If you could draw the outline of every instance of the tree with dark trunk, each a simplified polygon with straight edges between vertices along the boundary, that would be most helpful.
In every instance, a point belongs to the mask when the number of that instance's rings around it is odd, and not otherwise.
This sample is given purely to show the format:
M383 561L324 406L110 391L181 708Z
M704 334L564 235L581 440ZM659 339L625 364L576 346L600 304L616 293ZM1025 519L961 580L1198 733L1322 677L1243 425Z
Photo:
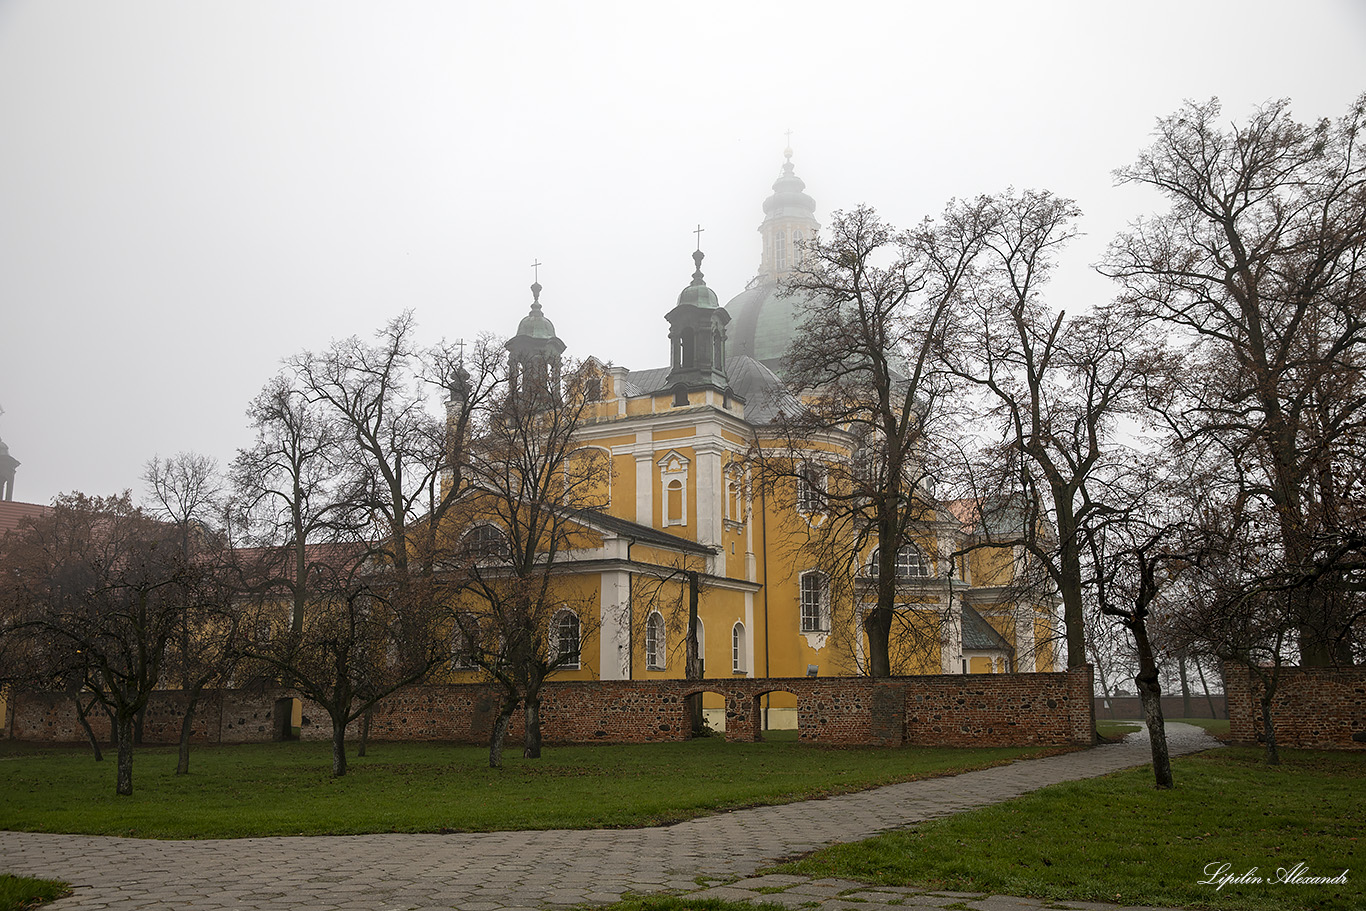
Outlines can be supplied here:
M882 555L900 555L935 512L929 487L946 378L938 355L954 332L950 304L969 275L985 234L986 202L950 207L939 222L929 221L904 233L884 223L870 207L835 213L829 233L805 243L802 260L785 284L785 293L802 295L811 303L784 360L787 382L801 397L801 405L783 414L757 439L750 457L764 492L810 517L797 544L822 567L831 607L858 602L851 588L864 573L858 559L873 544ZM937 650L941 637L940 623L898 623L899 582L896 558L879 559L876 577L870 580L875 604L857 619L867 642L866 674L883 677L906 668L895 667L894 627L900 638L924 641L920 652Z
M191 736L196 709L204 690L229 679L238 657L238 577L227 529L224 522L223 482L215 459L184 451L166 460L155 456L145 467L144 480L147 485L147 510L171 530L186 570L180 585L182 610L167 649L167 677L179 684L185 703L181 726L176 774L188 774Z
M1177 445L1205 450L1210 459L1227 462L1238 483L1236 500L1263 502L1256 510L1275 522L1281 577L1296 580L1282 591L1294 615L1299 657L1304 665L1350 664L1366 607L1352 575L1363 562L1359 530L1366 512L1361 494L1366 423L1366 273L1366 159L1359 144L1366 119L1366 96L1361 96L1342 119L1305 125L1292 119L1287 101L1266 104L1242 124L1224 125L1218 100L1188 105L1157 124L1156 142L1118 175L1119 181L1153 187L1171 203L1168 212L1136 223L1112 245L1104 270L1124 284L1129 307L1150 311L1190 345L1191 369L1180 397L1166 415Z
M1062 600L1067 667L1086 664L1083 576L1085 529L1100 505L1084 495L1084 488L1114 447L1118 422L1141 413L1170 368L1164 350L1148 342L1140 316L1118 306L1100 307L1085 315L1071 317L1044 304L1041 294L1059 248L1075 235L1076 205L1045 192L1004 193L992 200L993 213L973 279L959 296L965 344L947 354L954 373L967 382L980 418L1000 434L981 450L970 472L970 500L979 504L981 528L1002 530L979 541L980 546L1020 545L1030 554L1033 569L1045 575Z
M444 421L429 407L429 390L469 382L469 374L454 375L459 364L448 347L423 352L414 347L412 318L406 315L389 323L373 346L354 338L337 342L320 354L306 352L294 357L287 373L267 387L252 408L261 435L256 446L240 455L235 470L241 514L254 521L264 544L249 654L279 671L285 683L327 711L333 727L334 776L346 772L345 739L346 727L398 688L416 683L449 658L439 575L447 513L469 486L460 480L457 452L468 413L448 413ZM467 401L477 403L490 394L488 384L477 383Z
M83 668L83 688L111 713L117 747L116 794L131 795L135 721L161 681L167 646L182 613L181 590L188 570L171 531L135 507L127 494L102 499L75 493L57 497L51 510L5 538L0 563L5 567L2 599L10 611L3 638L28 640L28 651L79 657L79 664L68 664L68 669Z
M597 629L597 596L575 595L559 584L559 564L575 539L591 540L594 513L605 504L611 465L602 450L581 448L575 438L591 399L586 394L587 383L596 379L590 367L562 367L563 387L523 387L503 382L499 396L475 423L469 443L462 448L462 476L470 487L462 512L463 521L449 528L457 538L451 567L460 593L454 615L465 661L481 669L501 691L500 712L491 732L489 762L494 767L501 765L502 743L513 713L521 707L525 718L524 757L541 756L540 700L543 683L553 672L582 665L581 643Z

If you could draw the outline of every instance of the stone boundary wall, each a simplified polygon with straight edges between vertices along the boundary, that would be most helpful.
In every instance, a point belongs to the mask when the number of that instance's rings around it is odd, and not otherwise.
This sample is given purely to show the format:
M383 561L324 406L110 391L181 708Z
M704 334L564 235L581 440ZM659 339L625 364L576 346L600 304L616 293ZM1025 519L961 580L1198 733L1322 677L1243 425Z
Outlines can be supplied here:
M1272 704L1272 717L1278 746L1314 749L1366 749L1366 667L1282 667ZM1231 741L1254 744L1263 738L1260 702L1262 685L1248 668L1229 664L1225 669Z
M1163 717L1172 719L1181 717L1202 718L1228 718L1228 713L1224 694L1213 694L1207 699L1204 692L1191 694L1190 715L1186 714L1181 695L1163 695L1162 700ZM1139 696L1114 696L1110 697L1096 696L1094 710L1098 718L1125 720L1142 720L1143 714ZM1211 715L1210 706L1212 698L1216 714Z
M1090 667L1071 672L1006 675L953 675L886 678L736 678L715 680L579 681L547 683L542 692L541 712L543 739L550 743L638 743L689 739L688 696L706 691L724 697L727 740L760 740L761 697L782 691L796 696L800 740L816 744L898 746L902 744L990 746L1091 743L1094 724ZM396 693L377 706L371 718L370 737L375 740L486 743L499 706L498 691L489 685L416 686ZM283 712L290 691L274 687L206 693L200 700L192 730L194 743L260 742L280 739L289 731ZM84 741L71 698L63 694L21 693L11 696L12 713L1 736L22 740L72 742ZM155 695L144 723L144 743L177 743L184 694L169 690ZM316 704L303 702L301 739L331 739L330 719ZM98 708L91 716L91 725L102 740L109 737L109 723ZM508 742L521 740L524 718L520 710L514 715ZM360 723L352 722L347 737L359 737Z
M275 702L282 694L270 689L207 691L199 699L191 726L191 742L197 744L212 743L261 742L276 739L274 712ZM87 738L81 727L73 700L67 694L27 691L11 691L0 737L35 742L85 742ZM168 690L155 693L144 717L143 741L150 744L179 743L186 696L182 691ZM103 709L96 705L88 711L87 720L96 737L103 743L112 741L111 722Z

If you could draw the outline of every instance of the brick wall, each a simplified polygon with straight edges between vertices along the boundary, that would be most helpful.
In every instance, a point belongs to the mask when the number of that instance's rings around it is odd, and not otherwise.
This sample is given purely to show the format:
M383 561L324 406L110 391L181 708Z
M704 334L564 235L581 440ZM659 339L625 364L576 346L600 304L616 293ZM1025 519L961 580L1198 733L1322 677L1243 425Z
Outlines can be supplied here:
M777 691L796 696L800 740L835 745L999 745L1090 743L1092 729L1090 668L1067 673L874 678L734 678L705 681L575 681L547 683L542 693L542 735L548 743L637 743L688 739L688 696L705 691L720 694L725 701L727 739L758 740L761 697ZM498 692L485 684L410 687L375 707L369 735L374 739L485 743L499 707ZM285 691L256 689L204 694L197 711L193 737L196 742L272 741L288 718L276 717L277 701ZM18 694L10 735L23 740L83 741L70 698L51 694ZM183 699L179 692L160 692L152 699L144 728L144 743L173 743L178 740ZM331 738L330 718L315 704L303 703L301 738L313 740ZM521 739L524 719L520 710L511 721L510 743ZM360 736L360 722L352 722L347 736ZM108 723L101 721L96 733L106 739Z
M225 743L274 740L274 707L282 692L259 689L208 691L201 696L196 708L191 737L193 743ZM86 741L72 698L64 694L12 690L7 728L0 735L18 740L62 743ZM150 701L144 717L143 742L150 744L179 743L186 696L180 691L158 691ZM87 714L91 729L103 744L112 741L111 726L104 710L96 705Z
M1192 693L1190 700L1190 712L1187 716L1182 695L1163 695L1162 708L1164 718L1171 719L1183 717L1200 718L1228 718L1225 697L1221 694L1212 694L1208 700L1202 691L1199 695ZM1107 698L1096 696L1094 710L1098 717L1118 719L1142 719L1143 714L1139 696L1116 696ZM1210 704L1212 699L1216 714L1211 715Z
M907 691L905 740L910 743L963 746L990 745L1091 743L1094 729L1092 678L1090 665L1069 672L1001 675L947 675L917 678Z
M1278 746L1318 749L1366 749L1366 667L1309 668L1289 667L1280 670L1272 707L1272 718ZM1251 744L1262 738L1261 703L1262 686L1249 669L1230 664L1225 667L1225 673L1231 741Z

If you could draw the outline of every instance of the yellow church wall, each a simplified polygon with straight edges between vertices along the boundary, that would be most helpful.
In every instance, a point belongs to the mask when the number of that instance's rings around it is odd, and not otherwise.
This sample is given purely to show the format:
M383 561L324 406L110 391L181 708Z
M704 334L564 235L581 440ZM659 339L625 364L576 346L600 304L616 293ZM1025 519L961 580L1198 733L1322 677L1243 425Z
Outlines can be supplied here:
M1057 648L1052 620L1047 608L1036 608L1035 617L1035 670L1041 672L1052 672L1057 666Z
M981 547L972 551L970 562L973 584L977 586L994 586L1010 584L1014 576L1015 570L1014 549L1008 545Z

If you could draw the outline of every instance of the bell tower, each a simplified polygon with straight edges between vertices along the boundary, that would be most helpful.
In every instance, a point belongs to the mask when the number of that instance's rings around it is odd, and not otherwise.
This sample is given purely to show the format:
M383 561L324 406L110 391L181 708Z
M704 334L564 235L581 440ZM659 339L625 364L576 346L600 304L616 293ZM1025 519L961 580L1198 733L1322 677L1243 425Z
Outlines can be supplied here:
M691 387L710 386L725 388L728 384L725 368L726 344L726 326L730 320L730 314L720 307L717 296L705 283L701 267L704 256L699 247L693 254L695 268L691 283L680 293L677 304L666 316L670 326L670 371L666 379L667 385Z
M511 395L547 400L559 398L560 390L561 356L566 346L557 336L552 322L543 315L539 296L543 286L536 280L531 286L533 301L530 312L519 324L517 334L504 344L509 353L509 382Z

